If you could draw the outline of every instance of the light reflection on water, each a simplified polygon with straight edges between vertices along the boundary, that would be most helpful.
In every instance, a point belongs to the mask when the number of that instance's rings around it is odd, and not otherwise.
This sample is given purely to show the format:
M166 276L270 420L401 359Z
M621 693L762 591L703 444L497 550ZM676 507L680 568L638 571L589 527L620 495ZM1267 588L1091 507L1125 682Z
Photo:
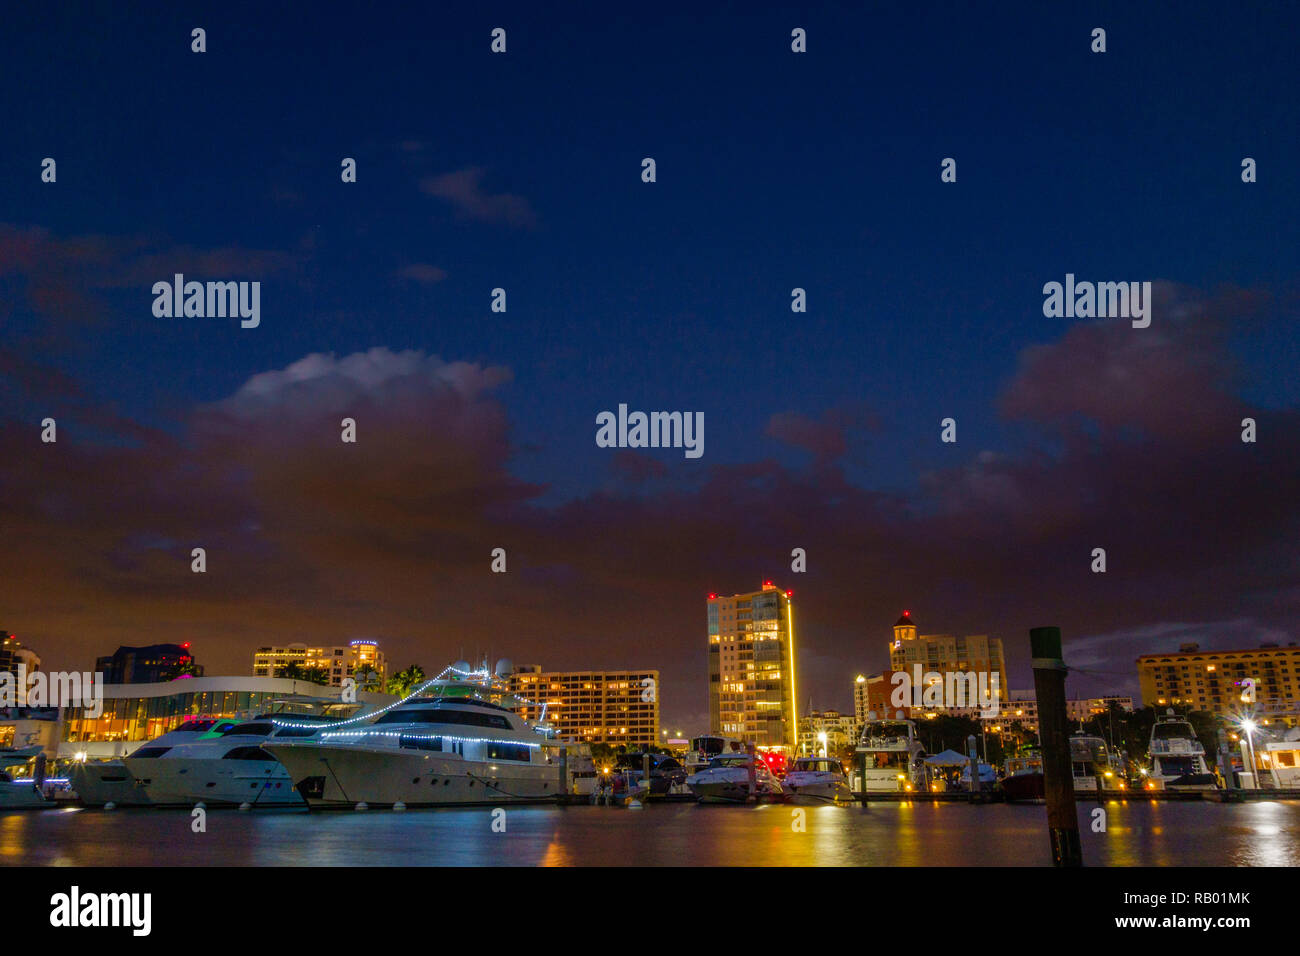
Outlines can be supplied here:
M67 810L0 813L0 864L93 866L202 865L270 866L283 865L848 865L909 866L940 865L1048 865L1045 808L1040 806L874 803L865 808L807 807L803 833L792 828L792 806L700 807L689 804L651 805L640 811L585 806L507 808L506 833L493 833L490 808L392 812L208 811L206 833L193 833L188 810ZM1092 832L1094 803L1078 804L1085 864L1091 865L1218 866L1300 866L1300 801L1276 801L1226 805L1200 802L1124 803L1107 803L1106 833Z

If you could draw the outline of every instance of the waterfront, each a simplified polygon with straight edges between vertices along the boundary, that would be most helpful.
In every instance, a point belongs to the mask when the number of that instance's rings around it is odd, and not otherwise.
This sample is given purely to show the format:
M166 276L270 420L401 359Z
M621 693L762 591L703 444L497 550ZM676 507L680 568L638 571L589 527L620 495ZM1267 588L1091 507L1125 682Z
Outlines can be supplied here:
M395 812L208 811L205 833L193 833L190 810L63 810L0 813L0 864L7 866L314 866L471 865L684 866L733 865L1048 866L1045 807L1039 806L899 803L806 808L806 832L794 831L790 806L704 807L677 804L651 805L641 811L585 806L507 808L504 833L493 832L491 808ZM1106 804L1107 832L1095 834L1089 825L1095 805L1080 803L1079 818L1086 866L1300 866L1300 801L1260 801L1242 804L1114 802Z

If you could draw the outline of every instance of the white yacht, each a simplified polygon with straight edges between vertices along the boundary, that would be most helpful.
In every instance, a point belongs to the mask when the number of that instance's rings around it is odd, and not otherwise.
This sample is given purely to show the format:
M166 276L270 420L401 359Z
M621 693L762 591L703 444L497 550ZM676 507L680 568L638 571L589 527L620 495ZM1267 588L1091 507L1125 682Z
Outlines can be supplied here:
M122 758L106 760L78 762L69 774L72 789L83 805L97 807L112 803L119 806L141 806L150 804L149 797L132 776ZM231 719L202 718L184 721L177 727L142 745L137 751L147 748L172 747L178 744L219 736L234 726L238 722Z
M788 767L782 786L789 793L791 802L797 804L847 804L852 802L853 798L842 764L837 759L825 757L798 757Z
M4 769L0 769L0 810L17 809L41 809L53 806L54 802L45 798L31 777L15 779ZM6 768L22 766L35 759L42 749L39 745L21 749L0 749L0 768Z
M864 725L858 745L855 749L859 773L863 773L862 764L865 758L865 778L862 782L864 791L887 792L909 791L922 788L920 759L925 752L917 736L915 724L907 719L868 719Z
M751 797L749 783L752 764L755 784L754 800L777 803L787 797L781 784L762 758L746 753L728 753L713 758L707 767L687 777L685 783L700 803L746 803Z
M278 726L276 717L267 716L249 722L237 723L215 736L206 735L168 745L155 742L140 748L122 760L148 805L192 805L200 801L206 804L268 806L302 805L302 801L283 766L260 745L271 739L308 737L337 722L318 716L293 715L291 725Z
M744 753L744 744L738 739L708 734L690 739L689 749L682 763L689 774L697 773L708 767L713 758L725 754Z
M1197 738L1191 725L1186 719L1176 717L1171 709L1166 715L1158 718L1152 729L1149 748L1152 766L1147 779L1147 788L1154 790L1176 789L1195 790L1212 790L1217 788L1217 779L1207 766L1204 747Z
M1300 728L1291 728L1283 733L1282 738L1258 742L1254 746L1257 761L1261 764L1261 777L1264 772L1271 774L1274 785L1281 789L1300 789Z
M1069 738L1074 790L1076 794L1092 794L1100 788L1104 792L1125 790L1126 786L1122 768L1101 737L1077 734Z
M507 696L493 688L490 680L483 684L463 681L445 682L430 691L437 696L408 698L375 717L345 722L311 739L288 740L277 735L264 743L264 750L284 767L293 786L311 808L350 808L358 805L411 807L518 803L555 801L564 789L557 752L565 746L505 707L486 698Z
M12 779L8 772L0 770L0 811L15 809L43 809L55 806L54 801L47 799L31 778Z

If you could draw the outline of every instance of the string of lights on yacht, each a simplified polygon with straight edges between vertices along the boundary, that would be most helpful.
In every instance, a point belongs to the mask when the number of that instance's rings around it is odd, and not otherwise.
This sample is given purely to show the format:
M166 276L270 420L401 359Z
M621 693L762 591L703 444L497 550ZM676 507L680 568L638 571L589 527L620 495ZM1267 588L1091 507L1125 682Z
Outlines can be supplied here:
M287 721L277 717L271 717L272 724L278 728L295 729L320 729L324 727L341 727L364 721L369 721L419 696L427 689L445 678L450 673L460 677L490 679L490 673L486 668L479 670L461 670L453 665L445 668L441 673L419 685L405 697L376 710L341 720L324 724L319 722ZM539 720L545 721L547 704L539 704L516 695L512 695L524 705L541 708ZM474 699L481 699L476 692Z
M522 746L529 748L540 748L540 744L515 740L475 737L467 737L445 734L415 734L407 732L358 729L359 730L330 731L322 732L321 739L342 737L355 738L378 736L383 737L396 737L408 740L445 740L464 743L483 743Z

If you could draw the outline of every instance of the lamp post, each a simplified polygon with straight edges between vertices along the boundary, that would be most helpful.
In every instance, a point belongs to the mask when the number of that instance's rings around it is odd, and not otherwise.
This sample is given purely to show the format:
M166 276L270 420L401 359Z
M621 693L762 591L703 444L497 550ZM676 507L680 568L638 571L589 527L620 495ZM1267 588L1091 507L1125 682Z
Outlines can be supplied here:
M1247 748L1249 755L1250 789L1259 789L1256 777L1257 771L1255 754L1253 746L1253 732L1257 727L1254 721L1248 718L1242 721L1241 725L1246 734Z

